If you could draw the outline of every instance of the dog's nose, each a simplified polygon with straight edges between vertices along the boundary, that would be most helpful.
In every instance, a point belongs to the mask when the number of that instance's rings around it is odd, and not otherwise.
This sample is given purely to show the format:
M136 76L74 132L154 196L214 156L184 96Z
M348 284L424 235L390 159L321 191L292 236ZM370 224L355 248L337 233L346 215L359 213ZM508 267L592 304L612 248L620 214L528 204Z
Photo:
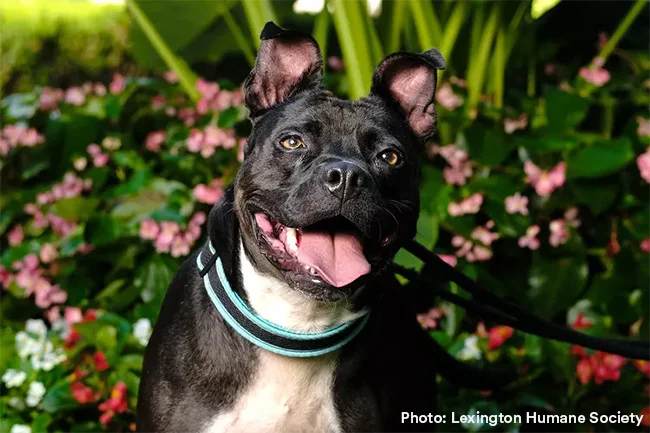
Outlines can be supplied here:
M325 185L331 193L344 202L356 196L367 184L367 175L361 167L353 163L342 161L327 164L324 171L324 179Z

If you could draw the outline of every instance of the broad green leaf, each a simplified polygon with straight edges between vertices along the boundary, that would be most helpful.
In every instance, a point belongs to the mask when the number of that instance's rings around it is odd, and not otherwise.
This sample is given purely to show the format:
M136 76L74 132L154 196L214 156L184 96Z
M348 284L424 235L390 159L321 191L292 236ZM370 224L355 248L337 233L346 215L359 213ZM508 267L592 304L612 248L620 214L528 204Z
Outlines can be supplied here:
M111 326L103 326L98 330L96 337L96 347L100 350L105 352L109 352L116 346L117 342L117 331L115 327Z
M547 127L552 134L558 134L578 126L586 116L589 105L589 101L577 95L568 93L553 87L548 87L545 91L545 111L548 122Z
M425 163L422 167L422 178L420 188L420 198L421 210L439 217L446 214L447 205L451 202L451 194L453 190L452 186L445 183L442 173L439 169L435 168Z
M75 221L84 220L92 215L93 211L99 206L100 202L98 198L72 197L70 198L62 199L53 204L50 209L53 213L67 220L71 220Z
M579 145L578 141L574 139L549 135L545 135L538 137L517 137L515 140L516 145L524 148L529 151L540 153L549 153L574 149Z
M530 290L529 295L536 312L546 317L552 317L564 309L568 308L575 303L586 282L588 271L587 265L584 257L579 256L548 259L535 254L529 276L529 282Z
M586 204L594 215L598 215L609 208L615 201L618 193L620 185L617 179L609 179L569 180L569 186L579 203Z
M615 140L607 141L599 141L584 149L572 153L567 160L567 178L596 178L606 176L615 172L621 169L627 164L634 159L634 153L629 139L623 137Z
M41 404L45 411L51 413L59 413L64 410L79 407L80 405L73 397L70 390L70 383L66 378L57 383L54 387L50 388L43 400Z
M479 162L483 164L492 166L501 164L507 157L514 148L514 141L506 137L502 129L487 129L480 125L475 123L464 132L465 139L471 159Z

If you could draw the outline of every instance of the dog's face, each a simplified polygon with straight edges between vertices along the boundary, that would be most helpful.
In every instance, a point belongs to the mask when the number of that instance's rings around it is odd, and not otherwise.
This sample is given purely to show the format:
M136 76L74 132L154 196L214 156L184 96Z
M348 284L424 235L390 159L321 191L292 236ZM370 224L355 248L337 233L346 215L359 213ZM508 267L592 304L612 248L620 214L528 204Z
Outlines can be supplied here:
M355 102L340 100L321 88L322 60L318 47L311 37L268 24L262 35L263 40L255 68L246 82L246 101L254 127L247 144L245 159L235 183L235 210L239 220L244 247L257 269L286 281L291 287L319 300L336 301L352 293L390 261L404 240L414 236L419 209L419 157L424 139L433 134L435 125L434 98L437 68L445 66L438 52L429 52L422 55L399 54L388 57L375 72L372 92L368 97Z

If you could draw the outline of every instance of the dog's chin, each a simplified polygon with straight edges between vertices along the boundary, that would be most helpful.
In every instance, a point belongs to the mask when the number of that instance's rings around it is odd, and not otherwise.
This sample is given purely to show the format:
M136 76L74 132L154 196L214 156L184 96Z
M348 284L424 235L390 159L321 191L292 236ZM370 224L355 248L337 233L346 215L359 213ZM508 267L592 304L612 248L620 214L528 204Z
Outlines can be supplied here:
M343 217L326 218L315 223L302 227L287 227L268 213L257 211L251 213L255 247L279 272L290 287L313 299L324 302L336 302L353 295L366 285L378 268L380 247L363 235L355 225Z

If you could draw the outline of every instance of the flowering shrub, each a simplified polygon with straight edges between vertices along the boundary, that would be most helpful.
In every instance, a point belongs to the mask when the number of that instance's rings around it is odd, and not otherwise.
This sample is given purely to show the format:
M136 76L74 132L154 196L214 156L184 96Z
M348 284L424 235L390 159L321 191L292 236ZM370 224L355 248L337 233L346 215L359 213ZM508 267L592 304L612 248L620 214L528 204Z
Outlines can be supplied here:
M0 134L1 175L4 189L0 207L2 310L2 431L132 431L143 351L169 282L185 256L205 239L206 215L236 173L249 130L239 88L229 83L196 82L201 99L194 105L179 91L173 73L163 79L129 78L116 74L111 83L92 83L67 89L44 88L5 97L1 110L5 124ZM650 127L639 90L645 77L605 78L603 63L580 72L571 84L547 86L541 98L522 98L501 117L486 98L478 111L464 112L464 80L452 76L439 87L439 139L424 156L418 240L442 255L443 259L497 293L511 298L542 315L597 336L648 338L648 255L650 251L648 193L650 178ZM510 392L480 393L443 387L442 410L514 413L524 405L562 413L614 408L646 414L649 364L541 339L498 324L483 324L451 304L440 303L417 319L455 357L479 367L516 369L520 379ZM413 257L402 251L395 260L410 267L422 267ZM627 111L612 111L615 104L601 105L603 100L617 100ZM599 109L616 119L601 126Z

